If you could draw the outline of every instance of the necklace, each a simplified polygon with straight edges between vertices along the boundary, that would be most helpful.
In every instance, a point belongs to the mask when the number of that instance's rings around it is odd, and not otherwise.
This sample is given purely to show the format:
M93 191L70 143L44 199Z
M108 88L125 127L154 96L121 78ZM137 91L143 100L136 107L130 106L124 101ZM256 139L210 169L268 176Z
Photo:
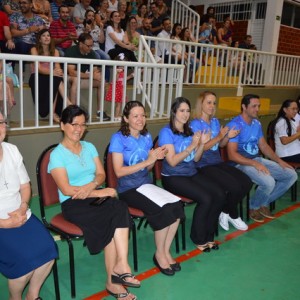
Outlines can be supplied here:
M74 158L76 158L77 162L79 162L79 163L82 167L86 167L87 165L87 164L83 156L83 151L84 147L85 146L81 145L81 149L79 153L78 154L73 151L68 147L64 145L65 148L71 153Z

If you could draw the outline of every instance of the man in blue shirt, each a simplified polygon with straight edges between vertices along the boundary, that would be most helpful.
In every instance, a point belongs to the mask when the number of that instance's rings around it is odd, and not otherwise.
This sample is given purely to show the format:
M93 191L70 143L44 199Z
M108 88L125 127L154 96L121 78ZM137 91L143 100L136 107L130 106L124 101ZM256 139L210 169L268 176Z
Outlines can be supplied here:
M234 138L230 139L227 147L229 159L235 163L237 168L246 173L258 187L255 192L250 198L250 218L257 222L264 222L264 217L272 219L274 218L268 207L270 203L276 200L284 194L293 184L297 179L297 175L294 169L278 157L266 142L263 135L261 123L257 119L260 106L260 100L258 95L249 94L244 96L241 102L241 114L233 119L227 126L240 130L240 134ZM261 157L259 151L263 154L270 159L265 159Z

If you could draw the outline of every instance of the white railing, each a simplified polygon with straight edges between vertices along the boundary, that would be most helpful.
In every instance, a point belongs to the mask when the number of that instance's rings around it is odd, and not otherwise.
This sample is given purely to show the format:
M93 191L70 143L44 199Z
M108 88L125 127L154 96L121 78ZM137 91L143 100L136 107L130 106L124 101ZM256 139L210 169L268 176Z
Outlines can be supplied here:
M256 86L275 86L298 87L300 84L300 77L299 73L300 63L300 57L296 56L277 54L259 51L250 50L228 47L180 41L170 39L166 40L155 37L144 37L149 47L150 43L156 52L162 52L158 49L165 49L161 58L155 59L170 65L176 63L184 66L184 83L189 84L218 85L232 85L240 87L245 85ZM143 57L143 61L152 61L156 57L140 48L140 53L145 53ZM185 54L187 58L180 61L178 49L182 50L181 54L182 58ZM143 46L145 43L139 43Z
M3 64L3 82L6 83L6 63L9 61L14 61L18 67L15 68L20 81L20 88L14 88L14 93L17 104L10 113L6 100L0 104L8 118L12 130L17 130L58 127L58 124L53 123L53 101L49 102L49 116L46 118L40 118L39 113L39 103L38 99L43 96L38 94L38 62L50 62L50 67L49 86L53 87L53 67L56 62L60 63L64 71L63 81L64 81L64 98L63 107L67 105L66 101L69 89L67 70L68 63L77 65L77 76L80 82L80 64L89 65L91 70L94 66L102 67L99 104L111 117L111 121L105 123L114 122L115 101L110 102L104 101L106 91L108 87L105 83L105 68L111 68L111 81L116 83L117 67L124 67L124 78L123 83L124 89L122 107L123 108L126 102L126 91L129 100L140 100L150 112L148 116L151 119L160 118L169 116L169 103L176 97L182 95L183 70L183 66L179 65L174 65L156 64L145 62L139 62L135 63L131 62L105 61L56 57L17 55L0 54L0 58ZM103 115L98 119L96 118L97 108L97 94L93 89L93 73L90 74L88 89L82 90L79 83L77 86L77 93L76 104L81 105L86 108L89 114L89 124L98 124L103 123ZM35 74L34 72L35 88L35 104L33 101L30 88L23 81L23 76L29 72L23 72L23 66L24 62L27 69L28 63L34 64ZM133 71L133 84L128 84L126 80L127 75ZM6 95L8 87L5 83L2 90L2 96ZM52 88L50 88L50 99L53 99L53 95ZM113 100L115 94L113 89ZM172 74L172 77L165 74Z
M172 0L171 16L171 20L172 24L176 23L180 23L183 29L183 27L188 27L195 38L198 39L199 34L200 22L200 15L185 4L178 0L174 0L173 2Z

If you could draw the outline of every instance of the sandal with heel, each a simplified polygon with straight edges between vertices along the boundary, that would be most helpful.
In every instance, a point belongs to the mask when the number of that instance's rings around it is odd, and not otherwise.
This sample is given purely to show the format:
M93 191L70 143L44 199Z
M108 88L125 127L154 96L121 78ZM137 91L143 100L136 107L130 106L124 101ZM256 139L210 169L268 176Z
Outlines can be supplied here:
M119 284L124 285L130 287L138 288L140 287L140 283L135 283L127 281L126 278L131 278L135 279L135 276L131 273L127 273L119 274L115 273L115 275L111 275L111 280L113 284Z
M114 293L111 291L107 289L106 290L110 295L117 299L120 298L118 299L126 298L130 293L125 287L126 292L120 293ZM132 300L137 300L137 298L135 295L133 299L132 297Z

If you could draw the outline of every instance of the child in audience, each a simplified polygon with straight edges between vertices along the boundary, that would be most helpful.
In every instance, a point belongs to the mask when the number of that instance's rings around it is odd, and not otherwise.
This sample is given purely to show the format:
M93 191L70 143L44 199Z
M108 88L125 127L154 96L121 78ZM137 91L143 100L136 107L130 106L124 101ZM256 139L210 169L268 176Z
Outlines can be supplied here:
M115 79L116 77L115 82L111 82L108 91L106 95L105 100L111 102L114 95L115 105L115 116L114 120L117 121L121 121L121 105L123 100L124 88L124 67L118 66L116 70L117 73ZM115 59L115 60L120 61L128 61L124 54L125 53L120 53ZM133 78L133 74L131 74L127 76L127 80ZM125 101L127 101L127 97L125 94ZM114 94L113 96L113 92L114 90Z

